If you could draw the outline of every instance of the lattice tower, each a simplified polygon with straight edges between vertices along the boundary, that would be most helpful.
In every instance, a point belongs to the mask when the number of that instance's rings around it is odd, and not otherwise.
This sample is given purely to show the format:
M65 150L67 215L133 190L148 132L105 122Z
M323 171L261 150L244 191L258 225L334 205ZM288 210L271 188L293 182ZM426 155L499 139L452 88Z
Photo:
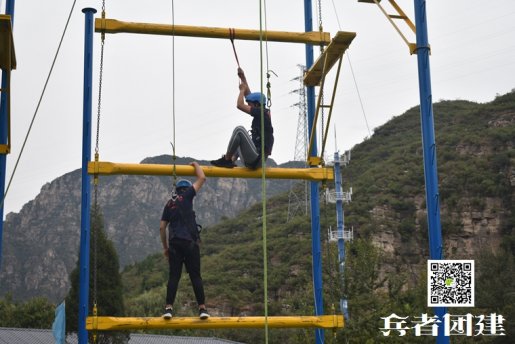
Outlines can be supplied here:
M298 65L300 71L300 75L291 80L299 82L299 87L290 93L297 93L299 97L299 102L291 105L299 109L296 139L294 153L294 161L300 162L304 163L303 167L306 167L307 155L308 130L307 125L307 113L306 92L303 81L306 68L302 65ZM306 181L296 182L292 180L290 183L288 211L287 221L298 215L307 215L308 211L309 200L308 185Z

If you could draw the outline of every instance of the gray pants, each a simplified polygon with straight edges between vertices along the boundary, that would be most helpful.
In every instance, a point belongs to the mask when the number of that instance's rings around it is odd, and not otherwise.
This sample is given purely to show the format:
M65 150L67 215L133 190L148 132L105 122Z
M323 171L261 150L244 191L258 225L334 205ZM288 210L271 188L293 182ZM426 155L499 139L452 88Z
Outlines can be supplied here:
M259 154L247 130L243 126L239 126L234 129L232 134L228 145L227 152L228 155L232 156L233 162L239 157L242 161L242 162L246 167L255 168L260 166L260 161L256 161L259 159Z

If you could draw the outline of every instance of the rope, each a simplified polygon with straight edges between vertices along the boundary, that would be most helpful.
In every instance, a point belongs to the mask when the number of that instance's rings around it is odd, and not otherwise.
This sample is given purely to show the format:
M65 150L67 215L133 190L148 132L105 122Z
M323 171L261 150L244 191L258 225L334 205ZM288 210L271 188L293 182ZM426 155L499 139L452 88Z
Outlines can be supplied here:
M177 178L176 169L176 133L176 112L175 89L175 34L174 5L174 1L172 0L171 6L172 24L172 104L172 133L173 137L172 142L169 143L172 145L172 158L173 170L172 175L173 179L172 184L172 198L175 199L176 195L176 182Z
M322 106L320 110L321 111L320 134L320 142L324 142L324 129L325 115L324 106ZM322 33L323 31L322 12L322 8L321 0L318 0L318 12L319 32ZM319 91L320 93L319 98L320 96L320 104L324 105L324 87L321 87ZM320 48L320 54L322 54L324 49L323 45L321 43ZM323 160L323 157L321 153L321 157ZM321 146L323 146L322 143Z
M233 28L229 28L229 36L232 46L234 54L238 66L240 69L240 65L237 53L235 47L234 41L235 35L235 29Z
M264 302L265 324L265 344L268 344L268 335L269 331L268 326L268 284L267 277L268 273L267 260L267 239L266 194L266 179L265 175L266 161L262 153L261 163L262 199L262 222L263 250L263 264L264 274L263 278L264 292ZM260 81L261 93L263 93L263 44L262 11L263 5L261 0L260 1L259 19L260 25ZM265 131L264 118L264 107L261 105L261 132L264 136ZM261 142L261 152L265 152L265 138ZM266 22L266 0L264 0L265 16L265 24ZM268 52L266 56L267 62L267 68L268 66Z
M63 41L76 3L76 0L74 0L72 5L60 40L52 63L48 74L42 91L34 113L27 132L22 145L20 152L18 156L8 183L4 194L1 200L0 205L0 209L3 207L5 199L6 198L11 185L22 155L36 117L43 98L49 81L51 76Z
M347 51L346 56L349 63L350 68L357 94L360 104L362 112L365 122L369 136L371 136L371 133L367 119L362 99L359 90L355 76L350 57L350 52ZM341 32L341 27L339 19L334 2L334 0L332 0L333 9L335 14L339 29Z

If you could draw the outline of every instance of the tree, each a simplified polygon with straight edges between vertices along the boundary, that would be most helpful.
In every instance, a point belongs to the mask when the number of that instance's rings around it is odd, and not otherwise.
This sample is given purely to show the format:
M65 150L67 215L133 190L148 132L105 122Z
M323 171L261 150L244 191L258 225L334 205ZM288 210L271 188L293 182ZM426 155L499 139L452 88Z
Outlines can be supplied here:
M14 303L11 295L7 294L4 299L0 300L0 327L27 328L47 328L51 327L54 317L54 311L55 305L51 304L45 297L36 297L26 301L25 303Z
M119 270L119 261L118 256L112 242L107 237L104 231L104 224L102 215L97 207L93 207L91 214L91 231L90 262L89 305L89 314L93 315L93 307L96 301L98 311L98 315L123 316L125 315L121 277ZM67 333L78 331L79 274L80 268L79 261L76 268L70 273L71 288L66 298L66 329ZM112 332L97 332L97 343L116 344L128 342L128 334ZM93 337L91 331L88 336ZM96 289L95 286L95 277L96 279Z

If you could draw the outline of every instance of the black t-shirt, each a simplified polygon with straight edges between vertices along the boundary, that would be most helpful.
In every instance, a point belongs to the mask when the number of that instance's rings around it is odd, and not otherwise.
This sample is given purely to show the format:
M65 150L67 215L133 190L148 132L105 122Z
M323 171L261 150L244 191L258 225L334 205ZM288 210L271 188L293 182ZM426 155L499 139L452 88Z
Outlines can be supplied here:
M193 198L195 197L196 193L195 189L191 186L186 189L185 191L178 195L175 200L170 199L165 206L160 220L169 222L168 226L170 239L175 238L192 241L196 241L198 238L194 238L192 233L196 233L197 228L195 218L195 214L193 210Z
M261 108L257 107L252 107L250 115L253 117L251 128L251 132L252 140L260 154L261 150ZM270 109L264 109L264 114L265 144L264 142L266 156L271 155L274 141L273 130L271 119Z

